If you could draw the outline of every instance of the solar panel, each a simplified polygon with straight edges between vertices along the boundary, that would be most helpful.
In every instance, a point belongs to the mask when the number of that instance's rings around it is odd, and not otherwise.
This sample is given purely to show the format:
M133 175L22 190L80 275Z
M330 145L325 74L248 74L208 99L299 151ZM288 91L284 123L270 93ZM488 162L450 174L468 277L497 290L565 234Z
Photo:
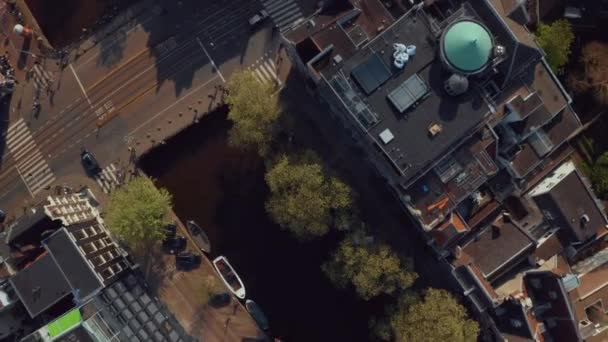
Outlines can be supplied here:
M351 75L361 87L366 95L369 95L392 76L391 70L387 66L382 59L377 53L373 53L368 59L360 64L352 70Z
M428 87L418 74L414 74L405 81L390 93L388 94L388 98L400 113L402 113L411 107L416 102L426 95L428 91Z

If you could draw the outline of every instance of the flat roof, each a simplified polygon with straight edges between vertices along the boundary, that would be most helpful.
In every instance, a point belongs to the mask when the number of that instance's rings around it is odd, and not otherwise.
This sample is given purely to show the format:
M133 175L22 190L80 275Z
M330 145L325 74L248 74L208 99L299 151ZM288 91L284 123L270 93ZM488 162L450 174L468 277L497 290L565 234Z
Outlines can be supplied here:
M103 285L92 268L90 267L85 258L69 235L64 227L56 232L43 243L55 261L59 266L60 270L72 288L78 291L79 298L85 298L97 290L103 287Z
M9 281L32 318L33 318L53 305L66 296L71 293L71 288L57 265L48 252L12 277Z
M50 336L54 338L64 334L79 325L82 321L82 317L78 308L75 308L58 318L54 321L48 324L48 329Z
M328 66L321 73L332 84L333 77L345 77L351 87L361 99L361 106L366 106L378 119L376 124L362 123L370 135L385 151L387 155L408 180L452 148L467 134L479 126L490 110L477 91L470 91L463 95L456 97L448 95L444 89L444 81L452 74L445 69L437 55L438 48L434 42L436 38L425 22L424 15L412 10L374 40L340 65ZM392 76L374 91L368 94L351 78L350 74L373 56L379 56L392 70ZM416 75L428 88L428 94L415 105L402 113L389 101L388 95L400 86L407 80ZM404 43L416 46L416 54L409 59L404 68L400 70L393 66L393 43ZM380 138L380 134L388 128L396 138L385 145ZM433 136L428 132L431 125L440 125L441 132Z

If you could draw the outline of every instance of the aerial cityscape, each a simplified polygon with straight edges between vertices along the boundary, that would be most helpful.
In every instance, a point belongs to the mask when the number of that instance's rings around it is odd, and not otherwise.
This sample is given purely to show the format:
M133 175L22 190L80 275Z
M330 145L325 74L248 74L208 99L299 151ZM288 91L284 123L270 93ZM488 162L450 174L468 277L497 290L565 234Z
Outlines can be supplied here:
M0 5L0 155L0 342L211 341L257 342L608 341L608 173L608 0L1 0Z

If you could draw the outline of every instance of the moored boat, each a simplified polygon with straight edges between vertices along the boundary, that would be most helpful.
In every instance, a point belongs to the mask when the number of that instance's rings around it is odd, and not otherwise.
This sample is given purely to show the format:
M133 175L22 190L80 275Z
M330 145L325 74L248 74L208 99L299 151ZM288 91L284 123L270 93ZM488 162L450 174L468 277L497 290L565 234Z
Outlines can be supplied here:
M211 253L211 245L210 241L208 237L202 228L193 220L186 221L186 225L195 243L199 249L206 253Z
M262 311L260 306L252 300L248 299L245 306L260 328L265 331L269 329L269 323L267 318L263 311Z
M225 284L230 290L234 295L241 299L245 299L245 288L243 283L240 278L235 271L228 261L226 257L220 256L213 260L213 265Z

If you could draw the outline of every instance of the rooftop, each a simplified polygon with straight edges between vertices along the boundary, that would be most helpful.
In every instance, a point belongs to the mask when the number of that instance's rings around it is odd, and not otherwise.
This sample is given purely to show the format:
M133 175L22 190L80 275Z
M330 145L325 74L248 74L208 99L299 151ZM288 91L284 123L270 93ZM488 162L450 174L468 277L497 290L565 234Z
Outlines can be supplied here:
M570 291L569 295L574 309L576 318L579 323L579 329L585 339L595 336L598 340L602 336L606 338L608 331L608 305L608 264L608 249L604 249L573 267L573 271L582 272L578 274L579 286Z
M535 271L527 273L524 277L524 282L528 294L532 300L534 305L534 317L545 322L546 334L550 335L554 340L575 341L581 340L575 319L574 313L563 284L560 277L549 271Z
M9 281L14 288L21 301L24 305L31 317L35 317L39 314L71 293L72 289L50 254L47 253L9 279Z
M390 159L394 166L406 179L410 179L430 163L452 148L466 134L478 126L489 112L489 108L477 92L472 91L457 97L448 95L444 88L444 82L451 74L443 66L441 61L436 58L437 50L436 36L429 27L424 12L413 11L402 17L380 35L341 64L329 65L321 70L321 73L354 114L359 123ZM416 52L401 70L393 66L393 45L396 43L416 46ZM382 65L383 77L374 81L372 86L361 85L359 81L360 68L370 65ZM417 79L416 91L409 87L401 94L395 95L394 91L411 83ZM382 140L380 134L389 131L395 138L389 141ZM397 96L404 99L405 107L399 105L390 97ZM430 133L433 126L439 133Z
M103 286L102 282L91 268L71 237L65 228L59 230L46 240L43 243L60 269L60 273L65 277L71 288L75 290L80 298L85 298L90 295Z
M500 273L505 271L507 265L523 255L527 251L532 249L533 245L532 239L514 222L510 219L506 219L503 213L496 218L494 222L479 233L468 243L462 247L462 251L471 256L476 264L483 273L483 276L487 279L495 277Z
M471 20L461 20L450 25L444 32L442 39L442 53L450 65L455 69L464 73L472 73L480 70L487 65L490 60L493 47L492 37L488 29L478 22Z
M576 169L573 162L569 161L563 164L555 170L528 193L543 211L546 218L553 226L561 228L561 233L573 235L576 240L582 242L595 237L598 231L605 231L608 222L602 208L598 203L595 197Z

